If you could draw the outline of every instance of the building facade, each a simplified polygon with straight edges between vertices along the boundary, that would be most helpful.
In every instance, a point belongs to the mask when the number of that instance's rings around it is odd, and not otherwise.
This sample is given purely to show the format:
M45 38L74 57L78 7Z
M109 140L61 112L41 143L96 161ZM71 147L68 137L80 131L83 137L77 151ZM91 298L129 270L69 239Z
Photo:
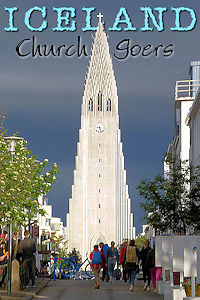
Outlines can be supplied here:
M189 156L190 165L195 166L200 166L200 92L198 92L196 96L195 100L188 115L188 121L187 123L190 129L190 158Z
M66 242L66 229L63 225L61 218L55 217L52 216L52 205L48 205L48 199L42 195L38 197L38 201L41 209L45 210L45 216L38 214L31 220L31 224L29 228L31 233L32 238L35 240L36 246L37 251L35 256L36 258L36 266L39 272L41 271L41 266L42 262L46 262L51 263L52 243L51 241L52 235L56 235L56 237L62 237Z
M174 136L172 144L169 145L168 149L168 153L176 155L181 161L188 160L189 164L190 152L190 137L191 131L188 125L188 120L187 122L188 115L194 102L197 95L198 90L200 86L200 61L193 61L190 66L189 73L191 80L181 80L176 82L175 91L174 114ZM168 166L165 166L166 171Z
M131 212L131 203L128 192L128 187L126 183L126 172L124 166L124 159L121 140L121 133L119 127L118 102L117 89L107 38L102 25L101 21L99 21L96 34L94 40L90 62L86 77L84 92L82 103L81 124L81 128L79 132L79 141L77 145L77 155L75 160L74 181L72 188L72 196L69 200L69 213L67 213L67 237L69 241L70 249L77 248L84 259L86 253L91 251L94 245L100 242L109 243L113 240L118 244L125 238L133 238L135 234L133 223L133 215Z

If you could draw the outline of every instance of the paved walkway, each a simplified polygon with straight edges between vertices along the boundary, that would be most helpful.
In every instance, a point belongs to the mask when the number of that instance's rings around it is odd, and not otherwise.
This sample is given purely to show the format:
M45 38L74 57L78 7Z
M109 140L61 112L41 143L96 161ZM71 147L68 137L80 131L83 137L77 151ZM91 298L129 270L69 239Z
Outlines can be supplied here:
M101 286L99 290L94 289L94 280L58 280L49 282L48 286L44 288L41 292L37 294L36 299L67 300L131 300L162 300L164 299L163 295L158 295L152 290L148 292L143 292L143 281L141 280L136 281L135 290L131 293L129 289L130 285L126 284L121 281L116 281L112 284L104 282L101 282Z
M7 290L4 288L0 288L0 299L5 300L15 300L13 299L20 300L26 300L33 299L39 291L43 289L48 283L51 280L48 278L44 278L38 277L40 278L36 278L36 287L33 288L33 287L26 288L22 291L17 292L19 293L12 293L12 295L10 296L7 295Z

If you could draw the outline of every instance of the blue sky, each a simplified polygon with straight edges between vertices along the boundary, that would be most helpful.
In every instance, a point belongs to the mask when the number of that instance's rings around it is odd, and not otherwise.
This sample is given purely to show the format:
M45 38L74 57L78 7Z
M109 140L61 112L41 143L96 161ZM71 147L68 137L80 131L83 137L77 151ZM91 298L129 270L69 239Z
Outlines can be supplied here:
M57 162L61 172L53 189L49 194L49 203L53 205L53 212L55 216L60 216L65 222L65 216L68 206L68 200L71 195L71 186L73 182L73 174L80 121L81 104L83 93L85 75L90 56L74 57L22 58L18 57L15 50L16 46L21 40L31 38L34 34L37 38L37 42L41 44L67 45L76 44L79 34L90 55L93 32L82 32L81 28L85 25L85 13L81 11L81 7L96 7L92 20L93 27L97 25L96 15L100 12L104 15L105 26L109 39L110 50L118 88L120 123L127 176L137 232L141 230L143 212L139 205L140 199L135 188L142 178L150 178L163 170L162 159L173 136L173 114L174 88L176 80L189 79L188 72L191 60L199 60L199 46L200 26L198 20L200 16L200 5L198 1L190 0L180 1L147 1L141 0L113 1L64 1L2 0L0 6L0 109L7 112L6 126L10 135L17 132L27 140L30 148L34 154L37 154L39 159L49 158L51 163ZM113 55L116 51L116 46L122 39L130 39L131 45L139 44L143 47L148 44L152 46L174 44L174 54L167 58L163 58L162 51L158 57L150 56L145 58L141 56L130 57L125 60L117 60ZM140 32L140 27L144 26L144 14L138 9L142 6L148 6L154 8L160 6L168 8L164 18L165 31ZM48 13L48 29L40 33L32 32L24 26L24 12L35 5L41 7L46 5ZM76 8L77 31L73 32L54 32L50 29L56 25L56 13L52 11L53 6L58 7L63 6ZM188 32L172 32L169 27L174 27L174 13L169 9L173 7L178 7L182 6L191 8L196 12L197 23L194 29ZM134 32L108 32L108 27L112 26L120 7L126 7L128 13L134 26L139 29ZM15 13L15 26L19 27L19 32L5 32L3 28L8 26L8 13L4 11L4 6L9 7L16 6L20 9ZM34 14L32 18L32 25L37 26L41 20L39 14ZM185 13L182 17L182 22L185 27L190 23L189 15ZM28 50L28 43L24 49Z

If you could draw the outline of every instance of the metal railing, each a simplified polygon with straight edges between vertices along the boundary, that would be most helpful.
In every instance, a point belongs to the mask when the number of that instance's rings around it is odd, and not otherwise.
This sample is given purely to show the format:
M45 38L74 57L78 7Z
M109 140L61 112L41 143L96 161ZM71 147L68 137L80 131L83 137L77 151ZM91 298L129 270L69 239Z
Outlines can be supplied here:
M176 81L175 92L175 99L182 98L194 98L196 95L200 87L200 80L182 80L180 81Z

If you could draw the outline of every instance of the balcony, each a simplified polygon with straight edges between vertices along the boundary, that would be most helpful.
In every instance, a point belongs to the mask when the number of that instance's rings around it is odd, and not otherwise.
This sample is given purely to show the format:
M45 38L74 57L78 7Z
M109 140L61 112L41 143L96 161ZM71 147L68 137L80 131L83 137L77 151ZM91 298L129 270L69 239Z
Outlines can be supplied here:
M183 80L179 81L176 81L175 92L175 100L194 100L197 93L200 87L200 80Z

